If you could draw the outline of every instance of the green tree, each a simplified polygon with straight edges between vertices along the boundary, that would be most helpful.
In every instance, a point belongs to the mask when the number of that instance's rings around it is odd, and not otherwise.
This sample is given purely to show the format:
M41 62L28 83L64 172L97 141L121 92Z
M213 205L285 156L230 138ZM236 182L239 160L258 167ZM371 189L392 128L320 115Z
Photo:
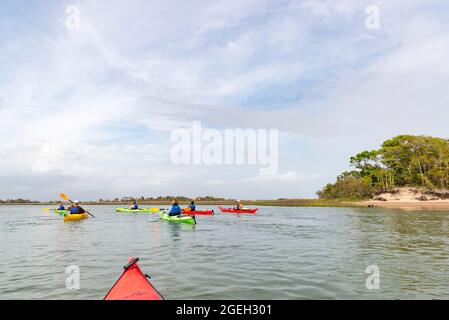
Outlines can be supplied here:
M384 142L379 150L364 151L350 158L350 164L355 170L343 173L337 179L336 183L327 185L317 194L321 197L357 197L366 195L366 184L370 187L372 191L407 186L445 189L449 187L449 140L445 139L426 136L400 135Z

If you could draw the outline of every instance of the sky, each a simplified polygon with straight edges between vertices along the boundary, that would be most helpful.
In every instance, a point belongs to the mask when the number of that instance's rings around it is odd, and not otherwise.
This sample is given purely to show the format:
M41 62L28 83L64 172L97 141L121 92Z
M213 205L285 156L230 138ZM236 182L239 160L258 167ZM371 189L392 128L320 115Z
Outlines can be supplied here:
M193 197L209 195L245 199L310 198L328 182L333 182L338 174L349 169L349 158L361 151L378 148L383 141L399 134L420 134L448 137L449 101L449 2L442 0L365 1L355 0L326 1L322 0L284 1L247 0L129 1L24 1L1 0L0 11L0 192L0 199L19 197L40 200L57 199L59 193L64 192L75 198L90 200L130 196L183 195ZM278 169L275 174L261 176L258 164L236 165L174 164L169 155L174 145L170 133L179 128L191 128L193 121L200 121L203 128L222 130L235 128L278 130ZM369 5L378 7L378 28L367 27Z

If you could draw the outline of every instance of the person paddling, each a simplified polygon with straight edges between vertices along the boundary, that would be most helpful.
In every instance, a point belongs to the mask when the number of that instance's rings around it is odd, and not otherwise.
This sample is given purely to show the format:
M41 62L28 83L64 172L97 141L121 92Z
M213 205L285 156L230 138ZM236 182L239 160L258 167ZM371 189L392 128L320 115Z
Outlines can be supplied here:
M58 209L55 210L64 211L65 209L65 207L63 203L61 202L60 201Z
M81 214L85 213L85 210L81 207L79 205L79 201L77 200L75 200L72 205L68 208L67 209L70 213L71 214Z
M181 206L180 208L178 200L174 199L172 202L172 205L168 214L170 216L172 216L181 215L182 211Z
M239 200L237 200L237 203L235 207L236 210L241 210L243 209L243 205L241 201Z
M188 211L196 211L196 209L195 202L193 201L191 201L190 205L186 208L188 208Z
M133 202L130 209L133 210L138 210L139 208L137 201L133 201Z

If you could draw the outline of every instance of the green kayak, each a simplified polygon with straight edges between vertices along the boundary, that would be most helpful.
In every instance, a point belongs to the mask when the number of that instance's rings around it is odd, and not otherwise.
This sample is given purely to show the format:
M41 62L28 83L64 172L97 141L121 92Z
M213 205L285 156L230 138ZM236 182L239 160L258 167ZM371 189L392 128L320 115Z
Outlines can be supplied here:
M157 208L144 208L138 209L120 208L116 208L116 211L119 212L124 212L141 213L146 213L157 212L159 211L155 209Z
M55 214L56 213L62 215L66 214L68 212L65 210L53 210Z
M192 224L196 224L196 221L195 216L184 215L174 216L169 216L168 214L164 213L160 213L160 217L162 220L166 220L171 222L182 223Z

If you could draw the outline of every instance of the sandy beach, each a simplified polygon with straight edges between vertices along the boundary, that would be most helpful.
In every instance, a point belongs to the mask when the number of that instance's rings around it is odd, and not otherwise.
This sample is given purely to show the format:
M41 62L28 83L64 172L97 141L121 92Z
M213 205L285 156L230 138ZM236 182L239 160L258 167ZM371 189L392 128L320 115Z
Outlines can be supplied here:
M449 200L420 201L416 200L414 201L366 201L362 203L367 206L371 206L381 208L393 208L407 210L449 210Z

